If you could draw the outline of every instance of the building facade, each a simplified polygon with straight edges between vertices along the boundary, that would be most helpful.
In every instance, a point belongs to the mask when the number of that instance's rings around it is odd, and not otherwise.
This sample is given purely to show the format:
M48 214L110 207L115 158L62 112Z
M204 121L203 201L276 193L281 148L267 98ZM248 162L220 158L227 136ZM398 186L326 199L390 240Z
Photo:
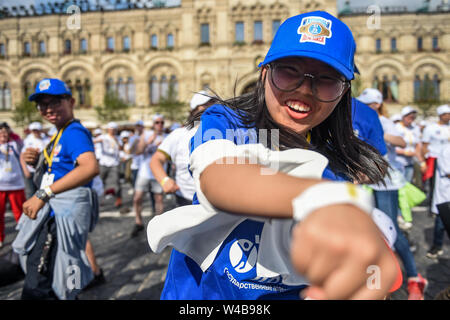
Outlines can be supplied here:
M57 77L66 81L72 89L77 102L76 116L81 119L95 120L94 106L102 105L104 96L109 90L115 93L134 108L129 120L149 119L153 108L174 88L179 101L188 102L194 91L209 88L224 98L244 92L254 85L259 75L257 66L267 52L276 29L288 17L305 11L325 10L337 16L338 12L335 0L313 0L309 1L287 0L181 0L178 4L167 6L140 7L134 5L118 10L107 10L82 6L55 8L47 12L9 10L0 15L0 111L6 119L16 104L33 91L37 82L44 77ZM398 108L402 105L413 103L414 96L426 78L435 86L441 100L449 100L450 72L450 56L449 11L415 13L405 12L381 13L378 26L374 27L367 22L374 17L366 12L347 11L341 11L340 17L352 28L357 44L356 62L360 72L361 86L376 86L383 91L387 102Z

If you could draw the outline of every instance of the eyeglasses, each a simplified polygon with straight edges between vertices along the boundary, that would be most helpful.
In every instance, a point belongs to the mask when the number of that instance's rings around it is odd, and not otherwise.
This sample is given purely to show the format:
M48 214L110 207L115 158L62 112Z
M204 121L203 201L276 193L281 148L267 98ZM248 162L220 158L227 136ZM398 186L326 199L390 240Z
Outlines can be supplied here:
M38 101L37 109L41 112L46 112L48 108L50 108L55 109L60 107L62 100L67 99L67 97L65 96L57 96L50 98L48 101L44 102L43 101L39 102Z
M349 82L340 79L331 75L314 75L307 73L303 73L302 70L297 67L291 65L278 63L272 63L267 66L270 68L270 74L269 76L272 83L279 91L290 92L299 88L307 77L311 79L311 87L313 95L316 99L322 102L331 102L336 100L343 94L345 89L349 87Z
M164 121L157 121L155 122L153 123L155 124L164 124Z

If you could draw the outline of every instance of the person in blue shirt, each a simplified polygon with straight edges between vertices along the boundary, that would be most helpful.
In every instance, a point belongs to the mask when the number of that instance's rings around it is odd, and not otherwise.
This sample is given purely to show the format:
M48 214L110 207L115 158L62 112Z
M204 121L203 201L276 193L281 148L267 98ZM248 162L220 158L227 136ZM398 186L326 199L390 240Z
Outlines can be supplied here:
M354 61L355 43L349 27L327 12L316 11L291 17L280 26L265 59L260 65L260 76L254 91L228 100L215 97L216 103L202 114L199 128L191 141L190 168L196 187L193 205L177 208L151 220L147 229L149 245L157 253L169 245L174 246L161 299L299 299L300 295L315 299L380 299L387 294L398 274L395 259L370 216L373 199L361 188L348 181L361 182L362 177L372 182L382 181L388 164L375 149L354 136L351 115L350 81L354 76ZM367 288L367 267L377 265L381 275L379 288ZM348 182L333 182L337 175Z
M367 105L355 98L352 98L352 122L355 134L359 138L372 146L378 150L381 155L386 155L387 151L386 144L384 140L384 135L383 128L378 116L377 112L371 108Z
M29 101L35 101L41 116L55 126L57 131L44 151L45 163L45 171L40 182L40 187L33 196L24 203L23 212L27 217L33 220L37 219L39 213L46 203L51 203L51 199L56 198L68 191L80 187L90 187L93 179L99 172L98 162L95 157L93 142L90 132L74 118L74 107L75 101L68 86L60 79L42 79L37 85L35 92L29 97ZM22 299L47 299L62 298L56 296L54 290L55 286L53 273L58 250L59 234L57 230L58 220L55 214L55 210L51 210L38 233L36 243L28 255L25 281L22 295ZM89 229L90 212L83 212L70 219L75 230L58 230L69 238L71 250L84 253ZM27 149L24 153L24 159L27 164L36 165L38 158L38 152L34 149ZM68 204L64 215L68 216L76 210L76 203L89 200L80 196ZM90 194L89 191L82 194ZM57 284L61 286L66 284Z

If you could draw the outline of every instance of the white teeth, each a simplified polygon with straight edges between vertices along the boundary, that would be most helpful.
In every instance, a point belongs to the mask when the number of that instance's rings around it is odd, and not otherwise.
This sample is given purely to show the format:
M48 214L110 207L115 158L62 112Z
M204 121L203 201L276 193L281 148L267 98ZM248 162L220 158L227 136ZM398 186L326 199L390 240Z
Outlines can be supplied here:
M290 102L287 102L287 104L290 108L295 110L297 111L304 112L308 112L310 111L310 107L306 106L307 105L298 104Z

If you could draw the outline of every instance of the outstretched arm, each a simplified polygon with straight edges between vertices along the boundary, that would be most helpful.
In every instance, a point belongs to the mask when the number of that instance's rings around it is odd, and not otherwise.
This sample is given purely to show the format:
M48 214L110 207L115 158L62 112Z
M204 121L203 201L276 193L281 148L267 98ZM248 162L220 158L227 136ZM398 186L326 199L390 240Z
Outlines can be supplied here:
M386 296L397 275L395 260L384 241L379 230L368 214L356 206L349 204L330 204L314 210L303 220L294 227L291 245L291 258L294 266L298 272L305 275L312 283L307 292L308 297L316 299L381 299ZM261 165L247 164L232 164L211 164L199 175L202 192L211 204L219 209L232 213L277 218L291 218L296 215L292 201L310 188L326 181L315 179L303 179L280 173L269 175L261 175ZM368 285L371 265L379 272L380 280L379 285ZM324 201L332 195L324 193L323 197L305 198L305 204L310 201Z

